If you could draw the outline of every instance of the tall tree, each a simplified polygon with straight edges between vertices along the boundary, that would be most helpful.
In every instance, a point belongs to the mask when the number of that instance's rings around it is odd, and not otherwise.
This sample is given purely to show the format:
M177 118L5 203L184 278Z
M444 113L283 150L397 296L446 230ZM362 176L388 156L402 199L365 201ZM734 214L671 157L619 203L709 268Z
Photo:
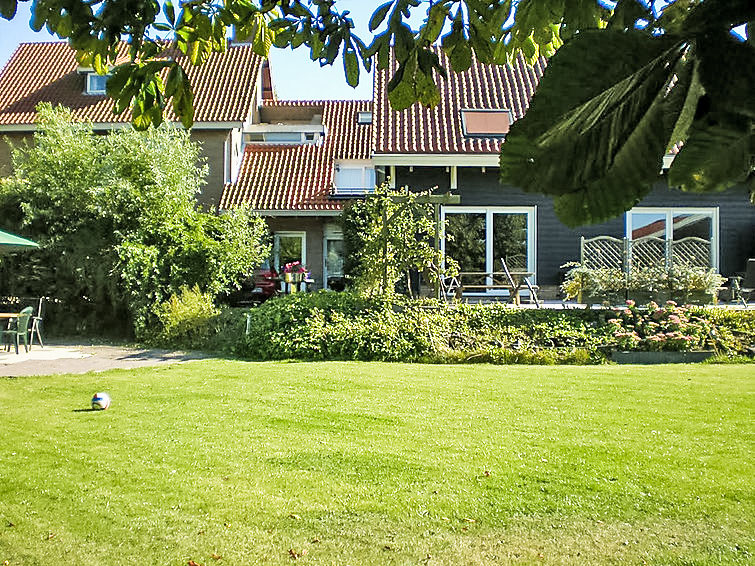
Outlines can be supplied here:
M0 215L8 225L20 229L40 243L40 250L18 257L6 257L0 267L0 280L5 291L20 296L47 296L53 293L57 303L63 303L68 320L79 322L77 330L118 326L118 331L144 331L155 321L154 307L185 286L195 286L213 296L234 288L269 252L264 221L245 210L220 216L200 211L195 196L204 183L206 168L197 166L199 148L184 130L166 127L139 133L131 129L117 130L106 136L96 135L88 124L72 124L70 111L45 104L38 107L39 121L33 144L15 149L13 158L15 177L0 180Z
M668 183L690 191L719 191L738 183L748 183L755 192L755 45L735 39L731 32L732 27L755 17L755 4L750 0L709 0L697 3L678 0L640 31L634 24L635 15L621 21L620 4L606 29L583 31L572 38L552 57L525 118L513 125L501 155L501 179L527 190L553 195L557 213L564 223L574 225L605 220L632 207L651 190L663 165L663 158L669 151L678 152L669 171Z

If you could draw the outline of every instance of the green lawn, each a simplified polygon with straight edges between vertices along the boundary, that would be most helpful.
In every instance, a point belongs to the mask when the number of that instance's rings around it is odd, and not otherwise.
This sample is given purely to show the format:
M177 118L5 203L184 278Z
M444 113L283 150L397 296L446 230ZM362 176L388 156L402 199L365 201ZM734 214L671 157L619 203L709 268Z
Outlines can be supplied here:
M754 366L716 365L567 367L443 366L366 363L250 363L212 360L177 366L74 376L0 378L0 563L31 565L212 564L458 564L751 564L755 553ZM105 412L84 411L93 392L109 391L114 405Z

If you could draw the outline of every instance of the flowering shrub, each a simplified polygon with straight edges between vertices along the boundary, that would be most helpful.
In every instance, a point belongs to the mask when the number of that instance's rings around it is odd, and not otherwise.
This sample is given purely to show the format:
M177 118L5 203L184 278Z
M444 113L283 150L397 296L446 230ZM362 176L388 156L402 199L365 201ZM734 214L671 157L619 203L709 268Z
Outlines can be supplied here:
M686 351L704 349L711 340L712 327L709 322L693 313L688 306L679 306L673 301L668 301L662 307L652 301L643 309L638 308L634 301L627 301L625 307L614 311L615 317L608 320L609 330L616 342L616 346L622 350L659 351Z

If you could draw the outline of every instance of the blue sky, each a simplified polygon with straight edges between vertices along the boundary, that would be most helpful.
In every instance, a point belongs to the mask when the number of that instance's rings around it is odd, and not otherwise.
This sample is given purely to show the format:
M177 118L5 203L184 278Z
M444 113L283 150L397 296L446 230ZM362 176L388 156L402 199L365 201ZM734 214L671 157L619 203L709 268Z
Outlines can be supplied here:
M319 64L311 61L306 50L300 49L296 51L273 49L271 55L271 66L274 75L273 80L278 97L284 99L372 99L372 77L363 72L358 86L355 90L346 84L340 59L331 67L320 68ZM56 39L45 31L34 33L29 26L30 10L31 2L19 2L17 15L11 22L0 18L0 65L4 66L20 42L52 41ZM362 0L339 0L337 5L352 12L358 32L368 43L370 37L367 26L371 14L383 1L374 2Z

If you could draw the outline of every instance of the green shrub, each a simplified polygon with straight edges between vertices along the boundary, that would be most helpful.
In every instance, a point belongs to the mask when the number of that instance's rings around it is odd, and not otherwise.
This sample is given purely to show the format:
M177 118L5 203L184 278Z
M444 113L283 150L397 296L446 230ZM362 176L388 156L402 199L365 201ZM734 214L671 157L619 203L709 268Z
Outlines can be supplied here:
M662 307L652 301L644 308L639 308L630 299L625 307L614 311L615 317L608 320L609 328L617 347L622 350L653 351L688 351L705 349L714 345L714 337L712 325L699 311L695 312L691 308L677 305L673 301L669 301Z
M321 292L277 297L249 311L249 334L241 332L229 338L234 354L253 359L365 360L443 363L476 363L579 364L606 362L605 352L615 347L634 349L691 349L714 347L719 351L739 355L746 354L753 343L755 313L738 311L721 314L721 309L650 305L649 309L629 305L617 312L610 309L549 310L545 309L513 309L502 304L447 304L432 300L364 298L354 293ZM637 334L630 344L616 334Z
M667 270L665 266L633 268L626 274L621 269L605 268L591 269L575 263L569 263L561 267L571 267L561 288L569 299L576 298L593 302L605 302L615 304L627 298L645 297L646 301L652 299L659 301L671 299L680 302L712 302L718 289L725 280L711 269L681 265L675 265Z
M133 335L141 339L152 333L157 322L154 307L180 291L181 286L197 286L216 295L231 290L268 254L265 222L246 207L221 215L203 211L195 197L205 183L206 165L197 165L201 149L188 132L166 126L140 133L125 127L100 136L92 131L91 125L75 123L70 112L41 103L33 144L23 144L12 151L14 176L0 183L0 213L6 228L22 233L40 243L40 248L27 253L6 255L0 265L0 287L8 294L18 296L48 296L56 300L45 321L49 328L57 325L56 331Z
M699 308L692 310L696 315L710 322L713 336L717 350L728 355L739 355L743 354L752 356L755 350L755 311L749 310L743 310L712 308Z
M160 323L160 328L155 340L167 346L191 348L200 348L207 343L209 337L216 333L216 329L212 323L219 313L218 309L214 304L212 294L201 292L197 285L191 288L182 287L178 295L173 295L166 301L155 306L154 311Z
M591 361L590 355L605 341L604 316L596 311L572 311L570 316L559 315L556 311L511 309L501 305L450 305L432 300L382 299L366 299L354 294L323 291L275 298L250 311L250 331L234 350L236 354L255 359L320 359L403 361L453 361L464 356L494 363L579 363Z

